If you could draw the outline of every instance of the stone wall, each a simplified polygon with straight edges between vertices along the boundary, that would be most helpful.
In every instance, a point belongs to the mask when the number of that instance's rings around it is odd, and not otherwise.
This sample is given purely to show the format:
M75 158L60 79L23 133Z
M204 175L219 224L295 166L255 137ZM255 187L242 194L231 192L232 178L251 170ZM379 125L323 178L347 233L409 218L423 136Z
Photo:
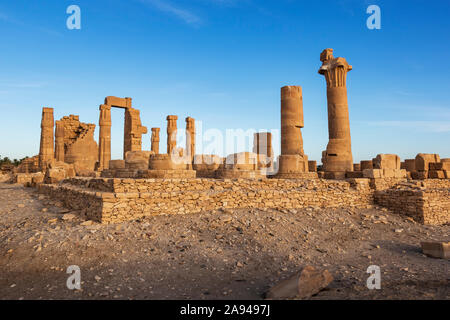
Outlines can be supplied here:
M450 180L430 179L422 182L408 183L399 184L388 189L375 191L374 196L374 201L381 206L386 207L394 212L412 217L416 221L421 223L435 225L450 223Z
M225 179L221 180L213 179L101 179L72 178L64 180L60 185L40 185L39 190L62 202L68 207L75 210L82 210L88 218L101 222L108 223L135 219L147 215L170 214L185 214L222 208L255 208L259 207L284 209L307 207L351 207L366 208L372 205L372 195L368 179L354 179L350 181L334 181L318 179L308 180L283 180L273 179L251 180L239 179L235 180Z
M132 179L106 178L70 178L57 185L39 185L39 190L62 202L69 208L81 211L87 218L104 223L110 223L136 219L140 217L163 214L187 214L223 208L268 208L285 209L309 207L330 208L368 208L377 203L399 213L408 215L420 222L428 224L440 224L449 222L450 194L450 180L428 180L425 187L422 182L412 184L400 179L387 179L382 182L369 179L328 180L322 179L261 179L257 180L245 179Z

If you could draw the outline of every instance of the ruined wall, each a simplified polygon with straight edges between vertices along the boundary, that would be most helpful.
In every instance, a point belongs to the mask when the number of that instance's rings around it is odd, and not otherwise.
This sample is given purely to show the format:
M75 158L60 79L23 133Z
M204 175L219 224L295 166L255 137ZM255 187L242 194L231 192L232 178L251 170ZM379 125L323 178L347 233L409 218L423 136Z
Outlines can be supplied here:
M409 216L418 222L426 224L437 225L450 223L450 180L431 179L424 182L412 183L404 184L400 184L388 189L375 191L374 196L374 201L378 204L400 214Z
M64 160L66 163L73 164L75 169L78 174L94 171L96 162L98 161L98 147L94 138L95 124L83 123L79 121L79 117L74 115L72 115L63 117L59 122L59 126L63 127L64 143Z
M276 179L248 180L183 179L179 180L159 179L96 179L74 178L65 180L63 184L57 185L41 185L39 190L63 202L68 207L85 212L89 218L106 223L130 220L149 215L168 214L185 214L222 208L254 208L258 207L275 208L295 208L311 206L316 207L358 207L363 208L370 207L372 203L372 194L367 179L356 179L352 181L302 180L280 180ZM94 199L93 207L87 199ZM97 206L100 201L102 206Z

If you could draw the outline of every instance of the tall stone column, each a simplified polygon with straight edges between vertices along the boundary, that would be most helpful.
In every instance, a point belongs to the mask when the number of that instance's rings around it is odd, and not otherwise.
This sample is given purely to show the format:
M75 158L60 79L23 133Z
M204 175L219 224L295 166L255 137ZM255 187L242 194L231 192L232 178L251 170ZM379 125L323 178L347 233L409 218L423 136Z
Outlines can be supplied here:
M279 170L278 172L280 176L293 177L297 174L308 172L308 158L304 153L303 146L303 142L301 130L304 126L303 113L303 109L302 88L299 86L286 86L281 88L281 154L279 158Z
M176 149L177 128L177 124L178 116L174 115L170 115L166 117L167 123L167 153L170 155L174 149Z
M65 134L63 121L56 121L55 132L55 155L56 161L63 162L65 161L65 155L64 138Z
M42 110L41 131L40 147L39 156L39 164L40 170L44 171L49 163L51 163L54 159L55 154L54 153L54 121L53 108L48 108L44 107Z
M159 150L160 134L160 128L152 128L151 131L152 131L151 142L151 151L155 153L155 154L159 154Z
M195 153L195 119L191 118L192 117L188 117L185 119L186 123L186 150L187 154L191 159L191 161L193 161Z
M104 170L109 168L109 162L111 159L111 105L102 104L99 109L100 110L99 125L100 129L99 134L99 171Z
M323 64L319 70L319 74L324 75L327 83L328 117L329 142L323 156L323 167L325 172L333 172L332 177L339 178L345 177L345 171L353 171L353 162L351 148L351 142L348 105L346 82L347 73L352 70L352 66L348 64L345 58L334 58L332 54L334 49L325 49L321 54L320 59Z

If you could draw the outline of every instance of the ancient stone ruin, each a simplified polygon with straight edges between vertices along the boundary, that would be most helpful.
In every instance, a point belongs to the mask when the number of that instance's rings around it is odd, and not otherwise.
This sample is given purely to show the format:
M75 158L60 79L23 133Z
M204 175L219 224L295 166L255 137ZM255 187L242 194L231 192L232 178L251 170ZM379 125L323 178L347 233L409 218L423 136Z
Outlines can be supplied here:
M315 160L309 160L303 148L302 130L304 126L302 88L298 86L285 86L281 88L281 153L276 159L272 145L272 133L260 131L253 136L253 149L223 156L212 154L196 154L196 136L195 119L186 116L185 147L177 146L177 115L167 115L167 153L160 153L160 128L151 128L151 150L142 150L142 136L147 133L147 127L142 125L139 110L132 108L132 99L108 96L100 106L98 147L94 138L95 124L82 123L76 115L66 116L55 122L52 108L42 108L40 154L22 162L15 174L15 182L38 187L40 192L48 194L70 208L78 211L88 219L106 223L130 220L149 215L193 213L221 208L254 208L259 207L285 209L313 206L325 208L347 207L366 208L377 204L426 224L442 224L450 222L450 159L441 159L439 155L419 153L415 158L402 161L397 154L379 154L373 159L353 163L346 81L347 74L352 68L344 58L333 58L333 49L325 49L320 56L322 64L318 72L326 78L329 141L320 164ZM124 108L124 142L122 159L111 159L111 108Z
M320 57L322 64L319 70L319 74L324 75L326 80L327 88L328 112L328 121L329 141L326 151L324 151L322 160L325 173L325 177L334 178L344 178L347 171L353 171L353 164L351 148L351 144L350 129L346 82L347 74L352 68L344 58L333 58L333 49L325 49L322 53Z

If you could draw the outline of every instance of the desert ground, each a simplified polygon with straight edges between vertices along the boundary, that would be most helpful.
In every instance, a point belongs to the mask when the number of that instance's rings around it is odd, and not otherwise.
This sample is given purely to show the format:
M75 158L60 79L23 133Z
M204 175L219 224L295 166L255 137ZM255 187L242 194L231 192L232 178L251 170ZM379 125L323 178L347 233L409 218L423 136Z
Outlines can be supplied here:
M0 183L0 299L262 299L265 292L275 284L309 265L329 270L335 279L329 287L309 299L450 299L450 261L430 258L421 253L420 242L426 240L450 241L450 226L426 226L378 207L367 209L323 209L314 207L279 211L270 209L222 210L191 215L160 215L118 224L105 225L81 220L77 214L31 189L16 184ZM81 270L81 290L69 290L65 284L69 275L66 271L69 265L78 265ZM365 284L369 275L366 271L371 264L381 267L381 290L369 290Z

